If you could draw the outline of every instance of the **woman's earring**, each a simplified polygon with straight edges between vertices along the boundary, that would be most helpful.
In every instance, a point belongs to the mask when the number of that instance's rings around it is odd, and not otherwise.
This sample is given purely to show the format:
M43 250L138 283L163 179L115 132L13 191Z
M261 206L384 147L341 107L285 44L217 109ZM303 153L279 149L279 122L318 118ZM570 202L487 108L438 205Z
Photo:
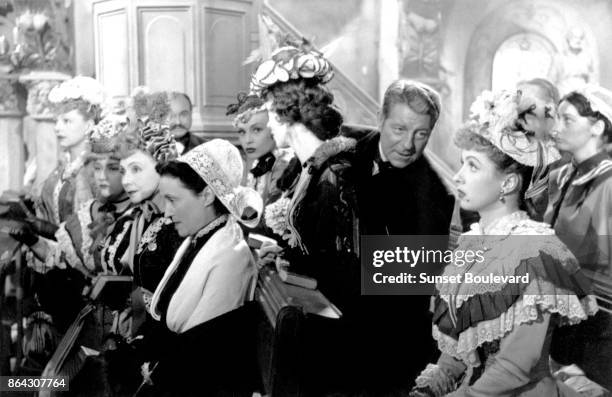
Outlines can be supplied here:
M501 203L505 203L505 193L503 189L500 190L499 200Z

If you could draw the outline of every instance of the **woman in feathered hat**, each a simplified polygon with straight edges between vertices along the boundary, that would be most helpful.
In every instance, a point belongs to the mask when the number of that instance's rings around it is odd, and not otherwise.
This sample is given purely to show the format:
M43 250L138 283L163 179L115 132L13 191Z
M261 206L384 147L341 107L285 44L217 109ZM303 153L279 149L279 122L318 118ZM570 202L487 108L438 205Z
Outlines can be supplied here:
M243 164L238 149L226 140L215 139L198 146L176 160L157 166L161 176L160 191L166 201L165 214L173 222L180 236L185 239L152 297L151 310L153 317L161 322L158 333L149 335L154 354L149 358L159 360L153 381L162 390L172 390L181 395L213 395L219 391L252 392L253 361L255 357L251 342L255 331L250 325L247 307L240 309L249 297L256 270L250 250L244 239L239 222L250 228L258 224L263 205L260 195L252 189L240 186L243 173Z
M123 176L122 184L132 204L136 206L132 211L134 218L129 238L129 245L121 260L134 276L134 283L137 288L132 295L133 314L131 328L132 337L138 336L139 328L147 319L145 308L182 240L177 233L171 220L164 216L164 201L159 190L160 176L156 169L157 164L176 159L177 155L176 144L169 131L167 120L169 112L169 101L166 92L157 92L149 94L139 92L132 99L133 117L136 117L135 130L125 133L118 145L118 153Z
M102 86L94 79L82 76L78 76L55 87L49 94L49 100L53 106L56 114L56 121L55 130L59 146L64 153L64 157L44 182L39 196L35 200L36 215L39 219L31 223L31 227L15 231L12 236L28 246L34 245L39 239L34 233L51 239L59 225L63 222L72 214L79 210L83 204L94 197L91 168L85 166L88 149L88 133L100 119L105 96Z
M604 144L612 142L612 92L599 86L589 85L580 90L569 93L560 102L557 122L553 130L553 136L558 149L572 154L572 161L551 173L549 180L549 203L544 220L550 223L559 237L576 256L581 266L600 289L612 279L612 160L604 148ZM575 362L580 365L588 377L612 390L612 315L601 311L594 319L567 330L566 335L560 336L553 357L565 363ZM610 292L603 292L603 297L610 300Z
M255 95L249 95L241 93L237 96L238 102L227 107L227 114L234 116L234 125L238 132L238 137L244 153L246 167L243 179L243 185L253 188L261 195L265 205L276 201L281 195L281 189L278 182L294 157L292 149L286 148L277 148L268 123L268 113L263 99ZM275 237L274 233L262 222L253 231Z
M49 94L49 101L53 104L56 115L56 120L55 130L59 146L67 157L51 174L45 181L42 190L40 200L38 204L39 216L58 225L70 215L80 208L81 204L94 197L89 180L91 176L84 167L86 154L88 149L88 133L101 117L103 103L106 99L103 87L94 79L82 76L78 76L55 87Z
M430 364L417 379L411 396L496 396L500 395L525 396L578 395L552 378L548 362L552 333L558 327L583 321L598 311L596 302L574 256L556 236L549 225L531 220L525 211L524 197L533 169L539 158L539 144L533 135L523 130L518 109L520 94L505 92L485 92L472 107L472 118L456 135L455 142L462 150L462 166L455 176L461 208L479 212L480 222L472 225L471 230L461 236L456 252L480 251L481 259L459 260L459 256L444 269L443 276L449 276L436 284L438 294L435 298L432 333L442 354L436 365ZM554 148L548 147L550 160L556 158ZM480 280L473 276L489 276Z
M312 49L307 42L298 47L290 46L280 48L258 67L251 81L251 91L261 96L266 102L271 133L279 148L291 148L302 165L301 173L291 189L292 197L286 193L266 210L266 223L279 234L284 234L292 248L286 257L296 271L308 274L318 279L320 289L342 308L347 291L335 284L332 268L338 269L348 266L347 271L354 265L358 248L355 199L351 163L355 145L355 140L338 136L343 119L333 102L333 96L325 85L333 76L331 65L320 53Z
M50 91L48 99L52 103L56 117L55 130L59 146L65 155L44 182L39 197L35 198L36 217L10 234L27 246L32 246L35 254L46 248L39 235L52 240L59 225L80 209L82 205L94 197L94 190L91 170L85 166L88 147L88 132L99 121L105 96L102 86L93 78L78 76L62 83ZM62 334L80 308L81 302L80 296L85 282L82 274L71 268L62 269L54 268L42 275L35 275L33 284L41 309L53 316L54 325ZM29 262L29 266L43 270L41 263L33 258ZM39 365L43 359L28 365Z
M289 247L279 256L290 263L290 270L316 279L318 289L343 312L348 311L360 294L359 237L353 158L356 140L339 136L343 117L334 105L334 97L325 84L333 78L333 70L328 60L305 41L299 45L281 47L259 65L251 80L251 92L260 95L266 102L271 133L279 148L291 148L300 162L299 176L278 201L266 206L266 224L274 231L288 240ZM320 373L331 375L307 385L314 392L344 390L350 383L345 370L347 357L339 352L344 340L330 337L329 343L336 351L320 352L326 356L317 356ZM280 247L264 247L261 251L262 256L272 251L279 253ZM319 354L313 352L311 358ZM343 369L341 375L337 368Z
M124 216L131 204L121 182L122 177L117 150L121 135L125 130L128 121L123 117L114 114L106 117L97 125L93 127L89 134L90 149L86 156L92 164L94 182L98 193L96 198L86 201L77 212L68 217L66 221L61 223L55 234L56 243L45 240L45 247L37 244L32 247L45 262L45 269L56 267L63 268L70 267L78 270L87 277L93 277L97 272L116 273L122 269L119 260L126 246L115 238L123 239L125 231L114 230L109 234L111 227L117 219ZM121 223L121 229L129 229L130 222L127 217ZM114 241L101 253L99 249L106 245L105 239L110 238ZM107 248L112 248L110 253Z
M56 234L57 243L46 255L46 266L69 267L78 270L89 279L94 279L101 274L125 274L126 264L120 261L128 248L130 232L133 219L131 212L132 205L121 183L122 177L118 152L119 146L127 127L127 120L124 115L110 114L100 121L89 134L90 151L87 157L93 164L95 182L98 192L98 197L88 202L65 222L61 224ZM103 350L103 343L109 335L130 336L119 319L124 317L125 313L116 312L116 308L104 307L100 301L87 317L77 316L73 326L60 343L54 356L66 357L62 360L51 360L42 373L46 376L58 376L66 373L68 367L72 378L80 368L82 357L72 348L86 339L89 347L98 350ZM84 384L72 381L71 386L74 393L83 392ZM74 302L66 303L62 314L69 314L68 308L83 299L73 297ZM122 299L125 306L128 297L117 297L118 301ZM84 390L93 391L92 387L89 383ZM102 381L107 375L96 374Z

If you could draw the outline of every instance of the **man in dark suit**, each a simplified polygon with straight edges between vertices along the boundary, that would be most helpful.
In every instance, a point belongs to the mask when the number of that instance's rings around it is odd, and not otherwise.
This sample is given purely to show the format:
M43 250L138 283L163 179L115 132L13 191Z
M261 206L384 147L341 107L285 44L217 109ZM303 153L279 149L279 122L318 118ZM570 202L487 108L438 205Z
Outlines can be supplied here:
M184 154L205 141L202 137L200 137L189 131L192 125L192 102L187 94L180 92L170 92L170 131L176 140L179 152L180 155Z
M359 174L358 199L361 233L370 235L448 235L455 200L445 187L441 179L424 156L423 152L440 113L440 98L434 90L420 83L400 79L390 85L385 94L379 120L379 129L364 136L357 145L357 154ZM359 365L365 389L377 395L409 391L418 373L430 362L435 362L437 350L431 334L431 315L429 311L429 296L362 296L357 306L359 322L357 334L362 342L363 352Z

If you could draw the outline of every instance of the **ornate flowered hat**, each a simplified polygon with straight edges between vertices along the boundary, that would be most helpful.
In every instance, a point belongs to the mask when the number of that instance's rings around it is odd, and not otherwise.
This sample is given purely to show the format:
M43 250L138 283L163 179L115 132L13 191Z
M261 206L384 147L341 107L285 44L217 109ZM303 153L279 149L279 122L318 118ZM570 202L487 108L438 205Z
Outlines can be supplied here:
M263 202L261 196L254 190L240 185L243 174L243 163L238 149L225 139L214 139L196 147L176 160L188 164L210 187L216 196L236 219L248 227L255 227L258 223L263 210Z
M261 112L266 111L265 103L263 99L256 95L249 95L241 91L237 96L237 103L228 105L227 108L226 115L234 115L233 125L237 128L239 123L243 124L248 122L254 114Z
M332 79L334 75L331 65L321 52L315 50L309 42L304 40L300 46L290 45L279 48L272 53L270 59L266 60L259 65L256 71L252 76L250 84L250 93L256 95L261 95L263 90L279 82L286 82L292 79L306 78L307 79L318 79L322 84L326 83Z
M163 162L175 160L178 155L176 141L170 132L169 127L165 124L160 124L150 119L145 121L143 126L137 130L139 137L139 147L150 154L158 162Z
M527 112L533 109L521 109L521 92L499 91L495 92L489 91L484 91L471 106L469 123L473 129L503 152L518 162L531 167L546 166L559 159L560 155L552 140L541 140L537 139L534 132L525 130L523 121Z
M149 153L158 162L170 161L177 159L178 153L175 140L170 132L168 121L168 116L170 112L170 103L168 93L163 91L149 93L147 89L137 89L131 97L130 104L137 119L138 126L137 131L139 143L139 148Z
M81 100L86 102L91 106L102 107L106 100L106 94L104 89L98 81L90 77L82 76L78 76L66 81L55 87L49 92L48 98L51 103L57 105L71 101Z
M121 138L121 134L125 133L128 121L125 115L115 114L110 114L105 117L96 125L92 129L89 134L90 150L92 154L108 154L116 151Z

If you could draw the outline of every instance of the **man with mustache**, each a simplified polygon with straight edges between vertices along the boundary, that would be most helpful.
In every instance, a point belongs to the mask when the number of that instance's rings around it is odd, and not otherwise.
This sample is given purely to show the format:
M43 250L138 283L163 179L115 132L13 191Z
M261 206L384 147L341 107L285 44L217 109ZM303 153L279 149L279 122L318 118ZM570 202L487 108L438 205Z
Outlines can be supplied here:
M433 128L440 114L440 98L432 88L419 83L405 80L399 80L392 83L385 92L379 119L379 131L372 132L362 138L357 145L357 154L359 171L358 200L361 233L369 235L448 235L454 204L453 199L423 153ZM362 360L356 364L365 389L376 395L383 395L407 392L418 374L420 363L424 365L437 354L431 332L431 315L429 311L429 296L367 296L361 295L355 307L359 321L355 331L358 338ZM393 348L381 348L380 341Z
M170 102L170 112L169 117L170 131L176 141L179 156L184 154L205 141L205 139L194 134L189 131L192 125L192 102L187 94L180 92L169 92Z

